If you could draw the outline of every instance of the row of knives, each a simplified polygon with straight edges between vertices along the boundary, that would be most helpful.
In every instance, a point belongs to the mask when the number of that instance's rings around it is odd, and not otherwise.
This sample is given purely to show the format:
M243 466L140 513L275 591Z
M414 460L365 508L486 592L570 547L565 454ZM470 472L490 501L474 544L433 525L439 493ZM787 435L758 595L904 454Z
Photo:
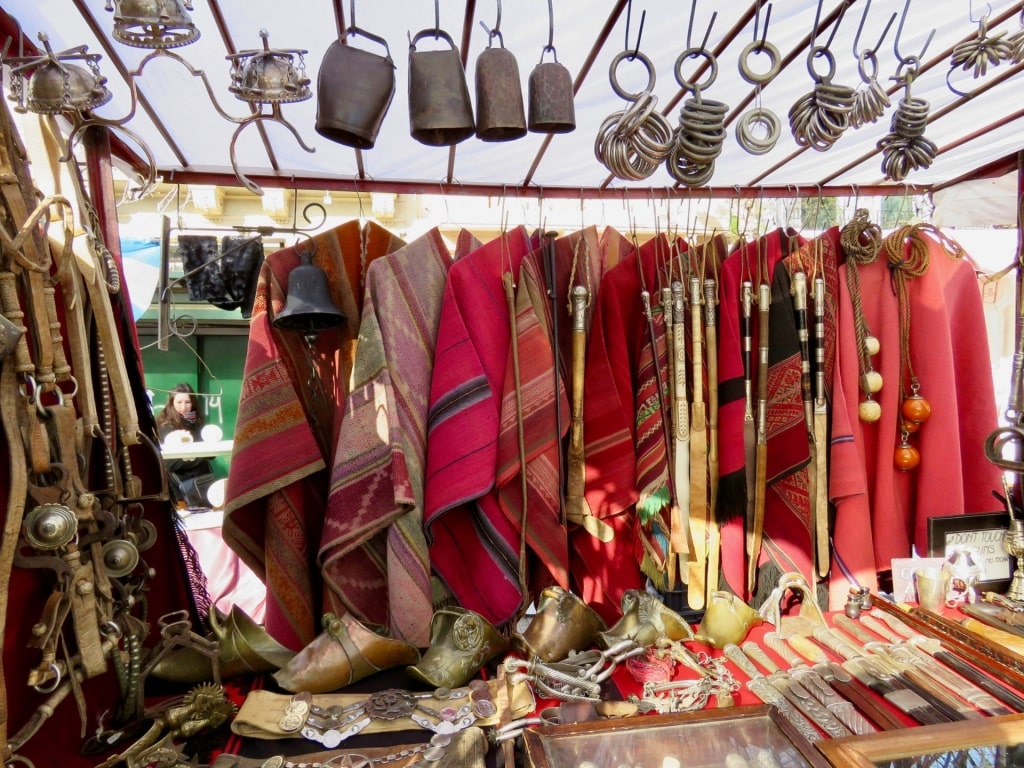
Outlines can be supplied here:
M834 627L820 625L796 631L767 633L762 642L790 666L785 670L756 642L726 645L723 653L748 679L746 688L764 703L774 706L809 742L904 727L907 721L879 702L867 689L915 722L929 725L1024 712L1024 698L1009 686L973 667L935 638L918 633L898 617L885 612L871 612L855 620L841 614L833 617ZM828 650L843 660L834 662Z

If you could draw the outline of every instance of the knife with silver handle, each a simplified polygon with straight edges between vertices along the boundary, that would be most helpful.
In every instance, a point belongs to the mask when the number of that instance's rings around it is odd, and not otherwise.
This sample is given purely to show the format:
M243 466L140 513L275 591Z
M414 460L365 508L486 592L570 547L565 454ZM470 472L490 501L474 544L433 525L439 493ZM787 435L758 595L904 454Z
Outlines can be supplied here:
M736 644L727 644L723 649L724 656L735 664L749 679L746 687L764 703L775 707L801 734L808 742L813 743L822 739L822 735L807 718L796 709L786 698L757 668Z
M878 731L869 721L857 711L853 704L840 696L820 674L817 670L808 666L799 655L792 650L777 632L769 632L764 636L765 643L774 651L784 658L791 665L790 674L813 696L853 733L860 735Z
M898 661L915 667L957 696L965 700L973 707L995 717L1014 713L1007 708L991 695L978 686L940 663L911 644L888 645L888 652Z
M964 660L944 647L940 640L919 633L897 617L881 611L878 616L895 632L908 639L912 644L983 689L1016 712L1024 712L1024 698L1003 684L976 669Z
M892 713L890 709L879 703L874 695L859 682L854 680L850 673L839 664L831 660L826 652L817 644L802 635L792 635L787 640L788 644L803 657L814 663L814 668L832 687L838 691L883 730L894 730L906 727L905 722Z
M748 658L766 670L768 680L806 716L833 738L851 735L851 731L828 709L821 704L800 682L783 671L756 643L746 642L741 648Z

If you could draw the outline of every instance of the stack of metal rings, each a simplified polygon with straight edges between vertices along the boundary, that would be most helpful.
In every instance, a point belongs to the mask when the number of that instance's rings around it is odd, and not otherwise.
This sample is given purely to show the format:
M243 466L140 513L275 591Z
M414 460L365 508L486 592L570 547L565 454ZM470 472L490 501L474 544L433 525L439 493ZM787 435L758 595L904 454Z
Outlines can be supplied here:
M1011 60L1015 53L1015 45L1013 38L1005 39L1006 30L992 36L988 32L988 16L983 16L980 21L977 36L970 40L957 44L952 51L950 63L951 69L960 68L964 71L973 70L973 79L981 78L987 73L989 66L995 67L1004 61Z
M756 106L743 113L737 121L736 138L741 147L750 154L759 155L765 154L774 148L781 134L781 122L775 112L760 106ZM744 48L739 59L739 69L741 77L758 89L772 80L780 70L780 55L778 50L771 42L755 40ZM768 71L761 73L754 72L748 61L750 54L765 53L769 58L770 62Z
M831 83L836 69L835 59L827 48L815 47L808 56L807 67L815 82L814 89L796 102L789 111L789 120L792 133L798 145L809 146L818 151L827 151L850 125L850 116L853 111L855 92L852 88ZM823 77L815 71L813 64L814 58L825 58L830 69Z
M710 86L717 77L717 61L713 54L701 48L689 48L677 58L675 66L676 78L682 88L693 92L693 97L686 99L679 115L679 124L673 135L672 147L666 162L667 171L679 183L692 187L706 184L713 176L716 158L721 154L726 137L725 118L729 107L722 102L702 98L702 90ZM682 65L688 58L705 58L709 65L709 74L703 83L695 83L685 80L682 74Z
M891 101L888 94L878 81L878 60L876 54L868 48L859 53L858 62L858 71L865 87L858 89L855 94L853 109L850 115L850 126L856 129L868 124L877 122L891 105ZM866 67L868 63L871 67L870 74Z
M633 102L629 108L614 112L602 123L595 141L595 156L615 176L622 179L638 181L650 177L672 149L673 134L671 125L663 115L656 110L657 99L652 93L655 81L654 69L650 60L640 52L622 51L613 59L610 69L610 82L615 93L625 99ZM616 69L622 59L638 59L646 67L648 74L648 86L639 93L630 94L621 87L615 74Z
M908 86L906 95L900 101L891 121L890 132L878 142L878 148L882 150L882 169L887 179L901 182L913 170L928 169L937 155L937 145L923 135L927 125L930 106L928 101L910 95Z

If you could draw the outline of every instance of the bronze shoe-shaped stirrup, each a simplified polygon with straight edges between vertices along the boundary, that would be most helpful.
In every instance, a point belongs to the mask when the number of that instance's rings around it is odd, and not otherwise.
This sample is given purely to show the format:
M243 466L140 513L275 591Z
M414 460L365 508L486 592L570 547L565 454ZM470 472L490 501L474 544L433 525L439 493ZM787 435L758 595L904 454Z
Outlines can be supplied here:
M410 676L435 688L457 688L466 684L484 664L509 648L508 640L488 621L480 615L465 608L454 607L439 610L432 616L430 646L418 664L406 668Z
M545 588L541 593L536 613L527 628L521 633L515 633L512 638L512 647L528 657L536 657L547 663L562 661L574 651L585 651L593 645L598 632L607 628L599 615L576 595L558 586Z
M621 601L623 617L610 629L598 634L598 645L603 649L608 649L624 639L632 640L641 646L648 647L654 645L659 638L667 638L671 640L690 640L694 638L691 627L681 615L666 606L655 596L640 590L626 590Z
M323 693L337 690L382 670L414 662L420 657L417 648L408 642L386 637L371 630L347 612L340 617L327 613L322 620L324 631L273 676L283 689L293 692Z
M711 596L710 604L706 609L695 639L720 650L730 644L739 645L753 627L760 625L763 620L759 613L734 594L726 591L714 591Z

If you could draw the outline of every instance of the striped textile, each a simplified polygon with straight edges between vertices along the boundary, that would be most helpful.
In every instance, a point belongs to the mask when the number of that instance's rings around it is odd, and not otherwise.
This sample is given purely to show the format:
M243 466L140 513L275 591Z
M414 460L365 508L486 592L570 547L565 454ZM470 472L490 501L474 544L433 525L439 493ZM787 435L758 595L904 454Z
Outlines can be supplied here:
M638 385L635 408L636 430L635 456L638 494L637 509L637 555L646 575L660 587L664 586L670 522L667 518L672 501L669 489L670 448L666 443L666 419L670 418L665 409L671 407L670 403L663 402L662 393L668 394L668 356L665 317L659 296L651 296L651 327L654 333L653 345L648 331L641 347L637 370Z
M449 270L438 331L428 411L424 522L432 567L462 606L479 613L498 626L517 613L522 599L518 583L518 531L501 509L495 490L502 392L504 388L510 344L510 319L501 276L507 272L517 279L521 260L533 247L524 227L512 230L455 262Z
M424 647L428 645L432 612L429 554L423 532L423 477L426 449L426 420L435 341L448 269L452 261L439 230L433 229L409 245L374 262L367 273L367 286L352 382L334 458L324 527L318 557L331 600L338 602L337 611L348 610L362 621L389 627L392 636Z
M325 269L333 301L349 317L346 325L320 334L315 343L315 354L327 402L316 402L306 384L309 378L309 357L301 337L272 327L272 321L285 306L288 273L301 262L295 246L269 255L261 270L253 312L231 464L229 472L223 534L226 543L265 581L268 591L266 629L281 644L297 650L315 638L324 606L321 578L315 561L329 484L325 469L335 446L356 347L363 296L361 273L373 260L403 245L402 241L372 222L366 224L366 253L362 255L360 222L354 220L299 244L303 250L314 248L312 263Z

